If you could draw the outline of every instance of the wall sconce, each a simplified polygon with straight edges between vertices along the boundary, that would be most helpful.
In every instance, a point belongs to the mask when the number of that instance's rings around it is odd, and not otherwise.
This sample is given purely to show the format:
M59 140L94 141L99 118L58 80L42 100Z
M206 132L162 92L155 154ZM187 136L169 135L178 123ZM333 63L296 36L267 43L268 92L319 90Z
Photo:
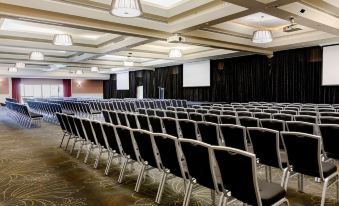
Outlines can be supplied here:
M76 83L77 83L77 87L82 87L82 81L81 80L77 80Z

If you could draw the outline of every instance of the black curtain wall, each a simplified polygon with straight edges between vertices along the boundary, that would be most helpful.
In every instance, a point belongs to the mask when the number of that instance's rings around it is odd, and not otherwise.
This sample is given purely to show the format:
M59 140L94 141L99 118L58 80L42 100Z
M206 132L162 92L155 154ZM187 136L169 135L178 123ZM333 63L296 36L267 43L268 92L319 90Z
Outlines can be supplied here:
M211 61L211 86L198 88L183 88L183 76L182 65L173 66L161 68L156 68L155 71L143 71L141 75L131 71L130 80L131 86L130 91L119 92L115 90L114 75L112 75L110 80L104 83L105 97L135 97L136 93L136 85L144 85L144 97L153 98L158 98L158 87L165 87L165 98L185 99L193 101L236 102L261 101L286 102L315 103L339 103L339 87L335 86L321 86L322 76L322 47L311 47L307 48L275 52L273 58L269 58L265 56L255 55Z

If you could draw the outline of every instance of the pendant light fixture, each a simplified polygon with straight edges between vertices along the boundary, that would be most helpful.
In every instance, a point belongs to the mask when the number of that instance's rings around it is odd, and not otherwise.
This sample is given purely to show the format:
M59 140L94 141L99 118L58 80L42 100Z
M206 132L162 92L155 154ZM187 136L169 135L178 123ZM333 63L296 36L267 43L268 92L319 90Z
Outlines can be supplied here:
M172 58L178 58L182 57L182 53L181 49L177 48L172 48L171 50L170 48L169 57Z
M15 66L17 68L22 69L26 67L25 63L21 62L17 62Z
M59 46L69 46L73 45L73 43L72 36L68 34L56 34L55 36L54 34L53 44Z
M261 44L266 43L268 43L273 41L272 32L268 30L258 30L253 33L252 42L255 43Z
M138 17L142 15L143 14L141 5L140 0L112 0L111 8L110 13L115 16L120 17L130 18L134 17Z
M40 52L37 51L31 52L30 57L29 56L30 60L39 61L43 61L44 59L44 54Z

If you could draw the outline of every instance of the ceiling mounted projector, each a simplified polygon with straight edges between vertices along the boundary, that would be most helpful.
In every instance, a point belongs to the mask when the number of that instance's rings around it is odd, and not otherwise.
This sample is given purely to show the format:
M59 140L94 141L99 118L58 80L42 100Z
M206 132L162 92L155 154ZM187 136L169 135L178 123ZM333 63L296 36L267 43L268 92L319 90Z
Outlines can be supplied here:
M185 37L184 37L179 34L176 34L167 38L167 43L180 43L185 42L186 38L185 40Z
M290 25L283 27L283 31L286 32L294 32L302 30L301 28L297 27L297 23L295 23L295 19L296 18L292 17L288 20L290 20Z

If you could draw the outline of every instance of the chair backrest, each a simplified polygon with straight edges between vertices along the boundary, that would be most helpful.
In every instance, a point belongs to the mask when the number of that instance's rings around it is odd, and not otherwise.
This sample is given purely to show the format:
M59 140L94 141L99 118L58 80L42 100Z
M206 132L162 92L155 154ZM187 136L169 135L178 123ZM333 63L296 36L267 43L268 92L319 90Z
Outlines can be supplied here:
M321 161L321 137L313 135L297 132L280 132L285 146L288 159L288 163L293 167L293 171L303 174L315 177L319 177L323 179L323 175Z
M221 136L224 141L224 142L227 147L231 147L246 151L247 151L246 129L246 128L242 126L236 125L224 124L226 125L220 125L220 130Z
M288 131L293 132L299 132L309 134L316 134L316 129L315 124L306 122L292 121L287 121L286 123L287 129Z
M339 117L339 112L319 112L319 116L322 117Z
M339 149L338 151L339 143L339 125L335 124L320 124L319 127L322 139L324 151L325 151L327 157L332 158L338 160L339 158Z
M133 129L137 129L141 126L138 125L138 121L136 115L132 113L126 113L127 124L128 126L129 127Z
M207 109L196 109L196 112L201 114L205 114L209 112L208 111Z
M156 146L159 156L158 160L159 159L160 161L159 166L162 170L166 170L167 169L174 175L178 177L184 177L180 166L181 156L180 157L181 151L177 148L179 148L178 139L179 138L165 134L161 134L157 133L153 134L154 142Z
M98 121L91 121L91 123L93 130L95 139L97 144L101 145L99 146L104 146L107 150L106 146L107 146L105 141L104 136L101 125L102 124Z
M117 152L117 153L121 154L120 143L117 139L116 136L114 128L114 125L109 123L102 123L101 125L103 132L104 137L107 147L113 151Z
M92 129L91 122L89 119L88 119L81 119L82 126L83 126L86 137L87 140L93 143L97 142L95 141L94 132Z
M296 115L298 114L298 111L292 110L284 110L280 111L281 114L285 114Z
M257 160L259 160L259 163L262 164L273 167L283 169L282 166L281 162L280 149L279 131L263 128L254 128L250 127L248 128L247 128L249 136L250 139L253 147L253 151L256 156Z
M119 125L119 120L116 112L114 111L109 111L110 120L112 124L117 125Z
M128 126L128 125L126 117L126 113L124 112L116 112L117 116L118 116L119 124L120 125L124 126Z
M60 114L61 118L67 132L71 134L72 132L70 124L68 121L67 116L66 114Z
M136 161L138 160L137 157L138 155L136 145L134 145L134 142L132 132L130 128L124 126L120 126L120 125L118 126L114 126L116 137L121 144L122 151L124 156L130 156L131 159Z
M260 197L259 188L257 180L256 167L256 156L253 154L233 148L227 147L220 147L212 146L213 151L212 155L216 162L216 166L222 180L222 184L225 190L230 191L233 197L241 201L250 205L262 205Z
M81 137L82 139L86 139L86 137L85 132L82 126L81 119L77 117L74 117L74 121L76 128L77 131L80 138Z
M193 113L189 113L189 116L191 120L196 121L204 121L203 114L194 112Z
M167 117L166 118L162 118L162 120L164 128L165 133L176 137L178 138L179 136L177 128L177 123L176 119Z
M106 123L111 123L109 112L110 111L104 110L102 112L104 119Z
M264 109L263 112L273 114L279 113L279 110L273 109Z
M176 122L178 123L178 131L179 137L184 138L197 140L198 138L197 130L197 126L196 122L192 120L180 119Z
M241 125L245 127L259 127L260 125L259 120L258 118L248 117L239 117L240 126Z
M271 113L261 112L254 112L253 115L255 118L262 119L270 119L271 117Z
M189 119L189 116L187 112L178 111L177 113L176 111L176 115L178 119Z
M199 184L203 186L214 190L216 188L214 180L212 173L212 164L210 160L210 145L196 140L186 139L179 139L179 144L183 153L184 158L187 166L188 174L189 176L185 178L190 180L194 178L197 182Z
M139 155L138 160L143 163L146 163L147 161L147 164L153 167L158 167L152 144L153 144L152 138L152 133L144 130L135 129L133 130L132 131L133 137L137 145L138 149L138 153Z
M137 110L139 114L142 114L147 115L147 110L143 108L140 108Z
M150 127L151 131L151 132L156 133L163 133L162 119L159 117L155 116L152 116L148 117L148 118L151 128Z
M293 120L293 115L289 114L277 113L278 114L274 114L272 115L273 119L281 120L286 121L293 121L294 119Z
M146 112L148 116L155 116L156 114L154 109L147 109Z
M165 111L166 117L175 118L177 118L176 113L175 111Z
M165 112L162 110L155 110L155 112L156 116L161 117L165 117Z
M222 114L224 115L237 116L237 112L232 110L233 111L223 110Z
M320 117L319 119L321 124L338 124L339 126L339 117Z
M78 136L77 129L76 131L76 126L74 121L74 117L70 115L66 115L67 120L70 126L71 132L73 135Z
M221 125L222 124L235 124L235 125L239 124L238 118L236 116L226 115L220 115L219 117Z
M138 114L136 115L139 123L140 129L150 131L149 121L148 120L148 116L146 115L140 114Z
M317 124L318 122L318 121L316 116L304 115L295 115L294 117L295 121L307 122Z
M204 114L204 116L203 116L205 121L208 122L219 124L220 123L219 119L219 115L211 114Z
M313 111L299 111L299 115L302 115L307 116L305 115L310 116L317 117L318 116L317 112Z
M238 111L237 114L238 117L252 117L252 115L253 117L252 112L246 111Z
M335 109L331 108L318 108L318 111L321 112L335 112Z
M207 112L211 114L221 115L222 111L220 110L215 109L211 109Z
M207 143L211 145L223 145L223 142L221 138L220 139L219 125L214 123L206 122L197 122L198 130L200 135L201 141Z
M285 131L285 121L276 119L261 119L260 122L261 126L264 128L270 129L278 131Z
M62 119L61 113L56 113L56 116L60 125L61 129L64 131L66 131L66 128L64 123Z

